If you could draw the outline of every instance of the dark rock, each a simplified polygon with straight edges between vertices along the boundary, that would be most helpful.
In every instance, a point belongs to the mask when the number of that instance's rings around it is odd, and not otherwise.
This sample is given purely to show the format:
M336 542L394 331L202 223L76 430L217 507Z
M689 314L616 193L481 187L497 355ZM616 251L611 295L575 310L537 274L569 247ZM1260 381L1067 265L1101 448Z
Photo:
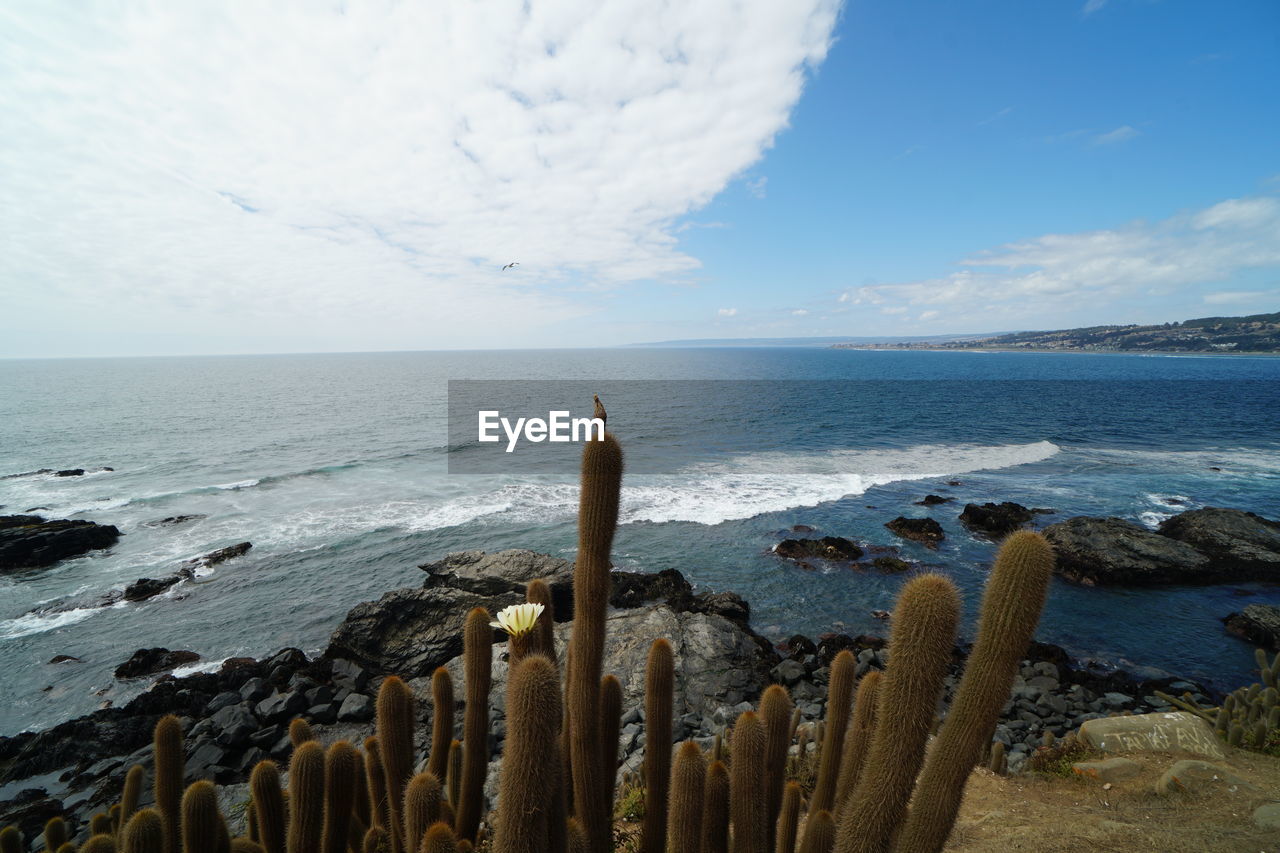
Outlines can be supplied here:
M958 518L966 527L994 538L1000 538L1021 527L1032 519L1034 514L1031 510L1016 503L1006 501L999 504L989 502L981 505L967 503Z
M206 707L205 712L208 715L213 715L225 708L239 704L243 701L243 697L237 691L224 691L213 698Z
M331 679L335 686L355 692L363 691L368 684L369 676L365 670L353 661L342 659L335 659L332 663Z
M921 500L913 503L916 505L923 506L932 506L954 501L954 497L945 497L932 494L928 494Z
M257 716L267 723L286 723L303 712L308 708L308 702L303 694L294 692L286 693L277 692L258 703L254 710Z
M154 596L166 590L182 579L175 575L159 579L141 578L128 586L124 592L124 599L130 601L141 601Z
M1269 520L1251 512L1213 507L1207 507L1181 513L1162 522L1158 529L1160 534L1188 544L1210 558L1216 574L1229 574L1236 580L1280 580L1280 522Z
M82 520L59 520L45 521L42 517L33 515L0 516L0 571L47 566L69 557L77 556L91 550L110 547L118 540L120 533L116 527Z
M909 562L896 557L888 556L875 557L871 562L872 566L882 571L892 573L896 573L910 570L912 566Z
M1246 640L1256 646L1280 651L1280 607L1260 604L1252 604L1243 608L1241 612L1231 614L1223 620L1228 631Z
M899 517L883 525L900 537L923 544L931 548L936 548L939 542L946 537L938 522L930 518L907 518L899 515Z
M200 660L200 654L186 650L171 651L161 646L147 649L139 649L127 661L115 669L115 677L119 679L134 678L170 670L182 665Z
M574 565L571 561L524 549L510 549L492 553L481 551L454 552L433 563L426 563L418 566L429 575L423 585L428 588L448 587L486 596L500 596L515 592L522 596L529 581L542 578L551 587L553 608L556 621L569 621L572 617L572 586Z
M791 527L791 532L800 533L810 533L815 532L815 528L809 525L801 524L796 524Z
M81 662L80 658L73 656L64 654L60 654L55 656L48 661L49 664L54 664L70 662Z
M318 724L329 724L335 722L337 718L337 709L331 704L314 705L307 709L303 715L308 721Z
M171 526L202 519L208 517L203 514L187 514L167 517L153 521L145 522L142 526L151 528L165 526Z
M67 477L82 476L85 474L85 470L81 468L74 469L66 469L57 471L53 476L62 477Z
M242 542L237 544L213 551L205 555L184 562L183 566L189 570L208 568L244 554L253 547L251 542Z
M1049 526L1043 532L1056 551L1056 572L1070 579L1089 585L1150 585L1184 583L1208 583L1226 579L1207 557L1188 545L1120 518L1076 517Z
M230 752L209 739L197 744L186 763L184 774L187 780L212 779L216 780L219 774L215 768L222 767Z
M372 697L358 693L352 693L344 699L337 713L337 719L341 722L364 722L372 719L375 709L375 704Z
M302 650L290 647L279 651L263 662L263 667L269 671L281 666L292 673L308 663L307 657Z
M288 736L284 726L279 724L273 724L250 735L249 740L253 745L264 750L271 751L282 736L286 737Z
M841 537L828 536L815 539L785 539L774 546L774 553L783 558L799 560L810 559L820 559L840 561L855 561L863 555L863 550L851 541Z
M251 678L242 685L239 691L240 697L244 700L252 703L256 703L271 695L272 689L266 680L262 678Z
M221 746L232 748L243 746L249 742L249 738L258 728L259 724L253 713L243 703L223 708L213 715L210 719L218 733L214 740Z

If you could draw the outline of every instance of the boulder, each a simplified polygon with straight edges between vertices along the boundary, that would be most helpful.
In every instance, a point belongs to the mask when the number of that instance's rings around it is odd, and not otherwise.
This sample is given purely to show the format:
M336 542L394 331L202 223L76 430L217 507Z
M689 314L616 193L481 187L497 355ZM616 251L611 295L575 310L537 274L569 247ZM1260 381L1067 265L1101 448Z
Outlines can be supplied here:
M914 502L915 505L924 506L932 506L954 501L954 497L945 497L932 494L928 494L922 500Z
M1075 774L1107 783L1114 783L1141 773L1141 765L1130 759L1118 756L1110 759L1094 761L1077 762L1071 766Z
M1209 583L1223 578L1215 572L1210 560L1191 546L1119 518L1075 517L1046 527L1043 533L1055 549L1057 572L1069 579L1088 585L1151 585L1185 583Z
M54 476L59 477L70 477L83 476L85 473L85 469L81 468L74 469L66 469L55 472Z
M1252 819L1256 827L1266 830L1280 831L1280 802L1264 803L1255 809L1252 815Z
M128 586L124 592L124 599L130 601L142 601L163 592L181 580L180 576L174 575L159 579L141 578Z
M938 522L930 518L907 518L899 515L899 517L883 525L900 537L917 542L931 548L936 548L938 543L944 539L945 535Z
M146 522L141 526L152 528L155 527L171 526L205 518L205 514L187 514L167 517L157 520Z
M66 558L80 555L92 550L110 547L118 540L120 533L116 527L82 520L47 520L35 515L0 516L0 572L26 568L48 566Z
M840 537L827 536L815 539L785 539L774 546L774 553L783 558L796 560L819 559L842 561L853 561L862 557L864 551L850 540Z
M1155 784L1155 793L1165 796L1177 794L1206 794L1222 791L1256 790L1250 783L1227 768L1201 760L1188 759L1178 761L1162 774Z
M1280 522L1269 520L1253 513L1232 509L1207 507L1181 513L1162 522L1158 529L1160 534L1190 545L1210 559L1216 573L1228 575L1234 580L1280 580Z
M1280 651L1280 607L1262 604L1246 605L1240 612L1231 614L1223 619L1227 630L1256 646Z
M981 505L970 503L966 504L958 519L969 529L993 538L1000 538L1028 523L1035 516L1031 510L1016 503L1006 501L999 504L989 502Z
M1184 752L1217 759L1224 757L1221 745L1211 726L1202 718L1186 712L1171 712L1127 716L1105 717L1086 721L1079 729L1080 736L1086 744L1106 753L1155 752Z
M134 678L171 670L181 665L200 660L200 654L186 650L171 651L161 646L147 649L139 649L125 662L116 668L114 675L118 679Z
M214 551L202 556L184 562L183 567L189 570L208 568L244 554L252 548L252 543L246 541Z
M540 578L551 586L553 607L557 621L566 621L572 618L572 589L574 564L570 561L525 549L509 549L491 553L477 550L451 553L438 561L418 566L428 574L423 587L431 588L445 586L487 596L498 596L510 593L523 595L528 582Z

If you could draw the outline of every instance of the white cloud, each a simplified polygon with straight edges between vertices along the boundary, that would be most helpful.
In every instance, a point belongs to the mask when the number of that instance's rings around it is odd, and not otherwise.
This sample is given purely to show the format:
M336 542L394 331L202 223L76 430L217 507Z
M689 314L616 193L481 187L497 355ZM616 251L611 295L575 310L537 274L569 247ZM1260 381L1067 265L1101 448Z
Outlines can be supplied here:
M754 198L762 199L766 197L766 189L768 180L767 176L762 176L756 179L748 181L746 185L748 190Z
M806 309L796 309L791 312L792 316L800 317L807 316L810 312Z
M1005 107L995 113L989 117L976 123L976 126L983 126L991 124L1009 115L1014 111L1014 107Z
M935 319L941 315L941 312L937 310L926 310L919 315L918 320L922 322L926 322Z
M719 308L716 314L721 317L733 317L737 315L739 309L735 308Z
M825 58L837 13L838 0L703 0L657 7L641 0L586 4L555 0L442 0L436 3L268 4L30 4L0 18L0 295L36 318L74 308L118 323L123 334L150 322L204 329L230 319L243 328L312 330L350 335L425 346L494 343L592 310L576 291L650 279L680 279L699 265L675 243L679 218L701 207L759 159L788 121L809 69Z
M1268 302L1274 302L1280 300L1280 288L1262 291L1228 291L1206 294L1203 298L1204 304L1215 305L1253 305Z
M1094 137L1092 141L1094 145L1109 145L1124 142L1135 138L1141 134L1141 132L1129 125L1124 125L1111 131L1099 134Z
M871 285L844 291L838 300L845 303L881 306L882 313L906 305L945 309L954 320L982 320L985 312L1002 307L1010 312L1031 312L1043 316L1050 312L1074 310L1086 301L1097 306L1126 296L1168 294L1187 287L1225 281L1239 272L1280 266L1280 198L1262 196L1221 202L1203 210L1152 223L1139 221L1119 228L1069 234L1053 234L979 253L960 262L964 268L943 277L895 284Z
M1083 15L1089 15L1099 11L1107 4L1108 0L1087 0L1083 8Z

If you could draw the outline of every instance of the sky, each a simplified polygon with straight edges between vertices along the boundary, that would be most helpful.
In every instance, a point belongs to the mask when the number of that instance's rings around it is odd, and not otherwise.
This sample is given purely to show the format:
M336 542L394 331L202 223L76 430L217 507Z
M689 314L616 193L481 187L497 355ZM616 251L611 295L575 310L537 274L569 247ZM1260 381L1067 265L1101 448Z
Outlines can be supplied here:
M0 5L0 357L34 357L597 346L669 339L954 334L1177 320L1280 310L1280 5L1271 0L1218 3L1171 0L881 0L610 0L112 3L11 0Z

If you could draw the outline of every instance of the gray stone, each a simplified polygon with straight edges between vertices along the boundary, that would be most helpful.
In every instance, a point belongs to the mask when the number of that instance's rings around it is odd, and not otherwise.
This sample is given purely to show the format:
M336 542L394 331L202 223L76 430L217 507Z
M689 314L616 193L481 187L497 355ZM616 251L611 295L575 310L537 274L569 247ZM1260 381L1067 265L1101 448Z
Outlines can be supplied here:
M255 709L256 715L267 723L287 722L307 709L307 699L300 693L284 693L276 692L259 703Z
M227 691L217 694L207 705L205 711L206 715L212 715L225 708L230 706L239 704L244 698L238 693L234 691Z
M240 687L240 695L243 700L255 703L259 702L271 695L272 689L270 685L263 679L259 677L249 679Z
M806 676L805 667L797 661L788 659L778 664L771 672L778 682L789 687L796 684Z
M369 675L360 665L353 661L339 658L332 662L331 680L336 686L347 689L353 692L362 692L368 685Z
M1183 752L1221 759L1223 753L1212 727L1200 717L1186 712L1170 712L1093 719L1080 726L1080 735L1088 745L1107 753L1153 752Z
M1255 809L1252 816L1253 821L1256 826L1262 829L1280 831L1280 802L1275 802L1262 805Z
M1042 532L1054 547L1056 558L1056 571L1069 579L1088 585L1151 585L1205 581L1214 575L1209 558L1191 546L1119 518L1075 517L1048 527Z
M1215 574L1234 580L1261 580L1280 579L1280 522L1269 520L1253 513L1235 509L1206 507L1184 512L1165 520L1159 527L1160 534L1191 546L1209 558Z
M357 693L351 693L342 703L338 711L337 717L340 722L364 722L372 719L375 709L375 703L372 697Z
M1254 791L1254 787L1228 769L1202 760L1181 760L1166 770L1155 784L1156 793L1165 796L1183 793L1192 794L1203 794L1218 791Z
M228 755L228 751L214 742L205 740L197 744L186 763L184 773L186 780L190 781L196 779L213 779L217 774L212 768L221 766Z
M220 710L209 719L218 731L215 739L218 744L227 747L238 747L248 742L250 736L258 729L259 722L245 705L231 705Z

